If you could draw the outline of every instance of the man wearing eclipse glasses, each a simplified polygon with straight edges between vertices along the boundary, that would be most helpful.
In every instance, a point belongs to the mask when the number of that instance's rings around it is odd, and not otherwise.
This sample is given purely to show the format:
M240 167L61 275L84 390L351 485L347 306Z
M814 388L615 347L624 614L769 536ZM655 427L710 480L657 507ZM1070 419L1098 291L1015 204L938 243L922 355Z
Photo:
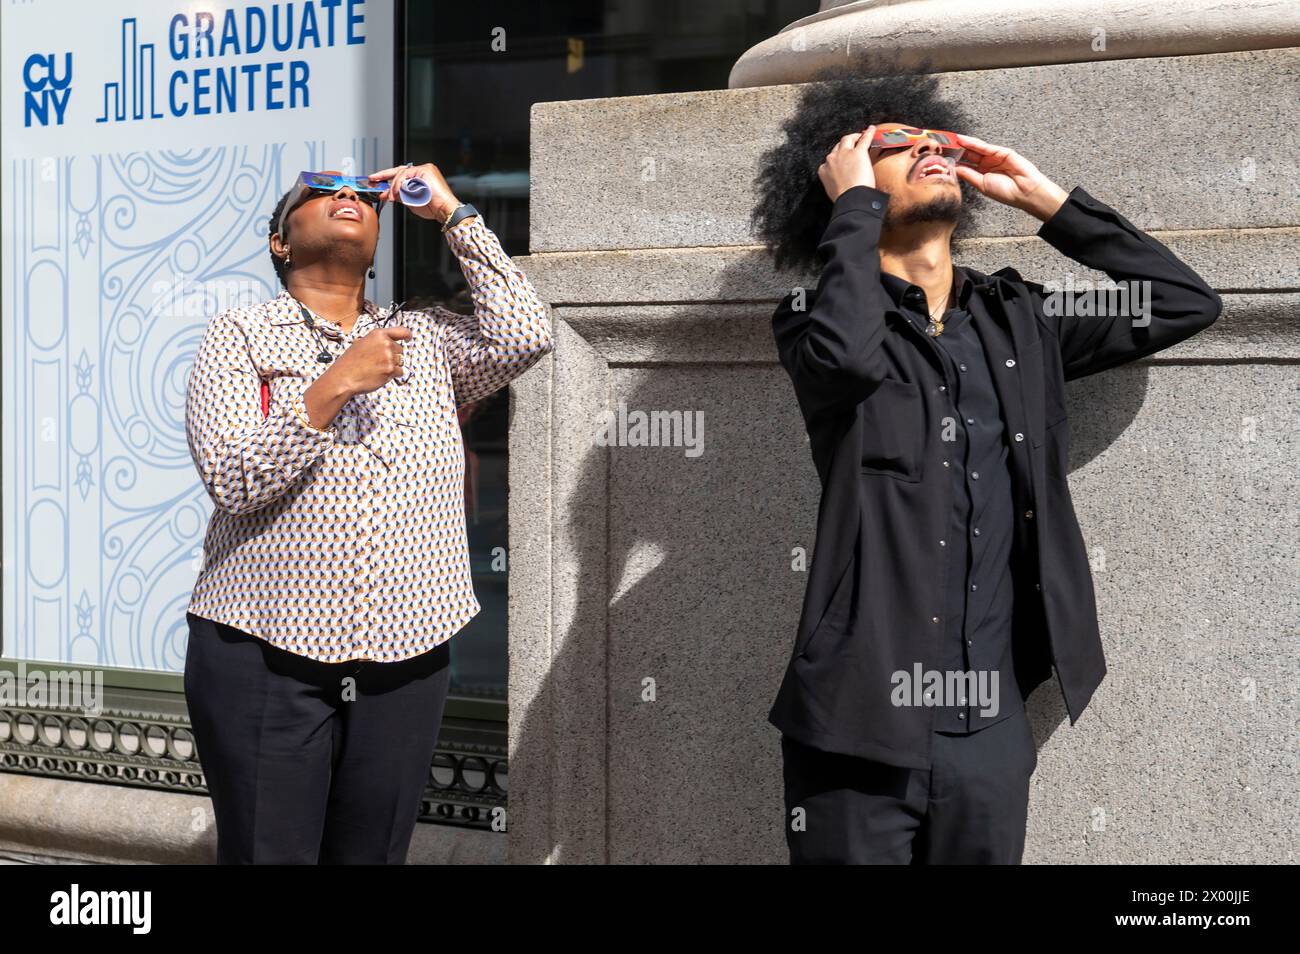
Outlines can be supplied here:
M1073 725L1106 673L1087 555L1069 492L1065 382L1159 352L1210 326L1221 312L1220 298L1195 272L1113 209L1077 186L1068 193L1016 151L975 138L959 107L939 98L933 76L832 76L807 88L782 142L762 157L754 222L778 266L821 272L815 289L795 288L781 300L772 319L776 346L800 407L822 487L815 550L792 654L768 719L782 732L786 840L793 863L1019 864L1025 840L1029 782L1038 760L1023 700L1055 671ZM1118 285L1146 289L1141 315L1087 289L1061 294L1005 268L988 275L953 263L950 244L967 204L987 197L1040 220L1037 235L1078 265L1104 272Z
M270 216L267 248L283 290L272 300L219 313L207 325L188 383L185 426L193 460L214 508L204 542L204 561L190 599L184 684L196 745L215 812L220 863L403 863L421 806L450 679L450 641L480 609L471 582L464 513L464 452L456 408L485 397L521 374L553 348L548 315L534 288L472 206L458 201L435 165L407 165L356 178L332 172L302 172ZM468 283L475 314L463 316L444 308L379 308L363 294L378 242L380 209L399 199L418 217L438 223Z

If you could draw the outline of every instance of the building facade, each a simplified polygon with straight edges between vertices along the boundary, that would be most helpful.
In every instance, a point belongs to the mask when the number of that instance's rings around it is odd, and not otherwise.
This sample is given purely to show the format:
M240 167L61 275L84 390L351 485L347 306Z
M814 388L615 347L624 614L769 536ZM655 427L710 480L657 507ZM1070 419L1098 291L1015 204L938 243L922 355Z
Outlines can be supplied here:
M1029 699L1038 747L1026 862L1295 861L1297 842L1295 706L1300 691L1296 481L1300 211L1289 104L1300 94L1300 21L1293 4L1255 0L1144 5L1101 18L1091 5L1010 3L726 2L425 5L396 4L395 158L438 162L461 198L475 203L550 304L557 337L555 355L466 418L467 509L482 615L458 638L458 668L411 862L783 862L779 737L765 719L792 643L810 557L818 488L797 410L771 340L770 313L787 290L816 277L776 273L749 229L753 172L816 69L848 60L869 72L878 52L926 61L978 121L978 136L1019 149L1066 188L1078 183L1168 244L1224 297L1225 315L1207 332L1153 358L1070 384L1070 483L1090 552L1110 673L1083 719L1071 729L1054 680ZM119 671L99 717L34 705L0 711L0 855L113 862L206 862L214 856L211 815L174 672ZM1035 238L1036 222L989 206L954 258L986 272L1009 264L1033 280L1092 279ZM459 276L438 235L401 228L391 269L394 295L456 300ZM659 414L677 436L653 446L629 437L639 414ZM493 810L504 807L507 828L493 831Z

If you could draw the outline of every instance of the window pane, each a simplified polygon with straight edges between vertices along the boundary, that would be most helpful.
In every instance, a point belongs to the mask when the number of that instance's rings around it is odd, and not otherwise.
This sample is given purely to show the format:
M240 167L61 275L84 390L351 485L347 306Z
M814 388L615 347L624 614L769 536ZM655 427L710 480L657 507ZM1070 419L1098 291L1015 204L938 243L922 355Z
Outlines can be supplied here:
M528 253L528 126L530 107L539 102L725 88L732 65L745 50L793 21L817 11L817 0L576 0L560 4L521 2L407 4L406 115L404 160L436 162L459 199L476 205L511 257ZM483 610L455 640L452 687L457 693L506 698L506 572L500 557L507 545L506 504L507 395L502 391L475 408L465 427L467 454L467 521L475 588ZM408 300L423 296L471 313L458 265L437 228L406 229L399 286Z

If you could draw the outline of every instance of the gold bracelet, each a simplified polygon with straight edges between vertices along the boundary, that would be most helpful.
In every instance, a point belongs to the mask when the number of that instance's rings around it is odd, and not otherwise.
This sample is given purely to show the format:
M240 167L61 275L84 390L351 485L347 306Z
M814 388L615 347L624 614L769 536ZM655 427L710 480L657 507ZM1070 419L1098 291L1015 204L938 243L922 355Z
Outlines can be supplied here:
M311 424L309 420L299 410L298 406L300 399L293 401L291 405L295 415L305 426L316 433L327 434L331 436L336 436L336 427L332 424L325 429L318 428Z

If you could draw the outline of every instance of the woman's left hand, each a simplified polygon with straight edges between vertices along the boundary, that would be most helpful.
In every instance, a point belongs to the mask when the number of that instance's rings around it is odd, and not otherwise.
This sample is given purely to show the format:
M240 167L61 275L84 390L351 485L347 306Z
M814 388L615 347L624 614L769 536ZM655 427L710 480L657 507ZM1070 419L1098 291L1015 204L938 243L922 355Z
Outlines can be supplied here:
M430 188L432 196L428 205L407 207L415 214L426 219L444 222L461 203L453 194L440 170L432 163L425 164L393 167L368 174L369 179L388 182L388 187L380 197L385 201L401 202L398 193L403 182L413 178L422 179Z

